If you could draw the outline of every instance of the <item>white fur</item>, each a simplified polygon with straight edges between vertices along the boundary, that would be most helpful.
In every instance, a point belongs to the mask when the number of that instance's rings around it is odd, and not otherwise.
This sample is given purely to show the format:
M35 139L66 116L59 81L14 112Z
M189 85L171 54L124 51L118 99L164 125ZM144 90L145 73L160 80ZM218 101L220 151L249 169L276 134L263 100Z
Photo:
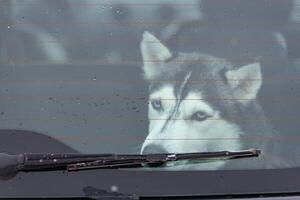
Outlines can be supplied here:
M149 134L143 144L141 153L147 145L155 144L161 146L171 153L203 152L208 151L238 150L242 147L239 141L240 136L242 133L238 126L221 118L219 112L213 109L208 102L203 101L203 95L199 92L190 92L184 100L180 104L178 111L178 116L167 124L165 130L161 131L162 127L165 126L166 121L165 119L169 116L170 112L175 105L175 101L169 100L170 97L174 97L172 85L166 85L149 97L152 98L169 99L167 100L161 100L166 109L163 113L159 113L151 107L149 103L149 119L150 123L149 128ZM204 111L212 117L202 122L190 120L190 116L197 111ZM225 163L223 162L218 162L209 165L211 168L216 169ZM178 167L173 169L179 169Z
M262 77L260 63L251 63L253 64L246 65L230 71L226 72L226 77L231 88L233 92L234 97L242 103L246 103L250 101L251 100L256 99L259 90L260 90L262 83Z
M141 50L143 58L144 64L144 73L145 79L151 79L161 71L158 68L162 67L163 62L167 60L172 57L172 54L167 47L160 42L157 38L148 32L144 32L143 37L141 44Z
M179 104L176 98L173 84L167 84L150 94L149 100L161 100L164 109L159 111L152 108L152 104L149 102L149 133L142 146L141 154L148 145L157 145L163 148L170 153L207 152L207 151L240 150L241 148L240 137L243 133L239 126L222 118L218 110L215 110L209 103L204 100L205 96L200 91L189 91L185 99L181 100ZM262 84L262 76L260 67L260 63L253 63L226 72L226 76L229 88L234 96L241 104L245 104L256 98L258 92ZM170 50L165 46L155 37L149 33L145 31L141 47L144 63L145 80L150 80L164 72L164 62L172 56ZM204 164L183 165L177 166L177 164L182 164L182 162L171 163L173 170L192 169L216 169L222 166L225 162L221 161L202 165ZM199 111L207 113L210 117L203 121L192 120L191 116ZM174 110L177 105L176 116L172 116ZM189 73L182 86L184 86L190 75ZM172 120L167 120L170 116Z
M159 134L161 129L165 122L164 119L166 119L172 108L173 107L175 106L176 98L174 94L174 89L172 85L168 84L167 84L157 91L153 92L150 96L149 101L149 107L148 118L150 119L149 128L149 133L153 134L149 134L147 138L150 136L150 137L154 137L153 136L158 138L159 137L154 135ZM154 110L150 102L156 99L160 99L164 108L164 113L160 113ZM141 151L142 153L146 145L156 143L155 141L151 141L146 139L143 144Z

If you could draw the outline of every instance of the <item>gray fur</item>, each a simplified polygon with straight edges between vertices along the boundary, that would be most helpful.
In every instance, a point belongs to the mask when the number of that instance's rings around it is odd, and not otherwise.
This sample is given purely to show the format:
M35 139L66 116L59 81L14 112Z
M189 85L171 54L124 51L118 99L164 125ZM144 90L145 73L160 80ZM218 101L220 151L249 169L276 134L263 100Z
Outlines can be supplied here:
M228 78L228 72L236 72L245 66L235 66L224 59L200 53L179 53L178 55L174 55L170 58L161 61L160 66L155 68L155 64L151 66L157 71L149 76L145 75L150 87L150 94L160 90L162 86L167 84L173 86L176 99L176 104L173 109L169 114L161 131L163 135L167 126L172 126L172 119L177 117L178 109L185 97L192 92L203 94L204 98L196 101L207 102L212 108L220 113L220 117L228 123L239 127L242 134L238 136L239 138L238 142L243 149L256 148L262 150L263 154L259 159L250 159L234 161L229 161L217 167L213 165L192 165L185 169L200 169L205 168L212 169L221 167L225 168L273 168L290 166L289 164L278 158L282 156L283 150L280 143L267 142L266 138L271 137L278 137L273 130L256 98L257 93L261 85L262 78L260 72L256 73L258 77L253 77L245 82L242 76L241 80L237 80L237 86L233 87ZM251 99L243 99L243 95L254 97ZM242 90L248 90L254 94L250 95ZM242 92L237 92L240 88ZM212 131L215 126L211 126ZM248 71L244 73L253 73ZM226 137L226 132L223 136ZM245 78L249 78L247 75Z

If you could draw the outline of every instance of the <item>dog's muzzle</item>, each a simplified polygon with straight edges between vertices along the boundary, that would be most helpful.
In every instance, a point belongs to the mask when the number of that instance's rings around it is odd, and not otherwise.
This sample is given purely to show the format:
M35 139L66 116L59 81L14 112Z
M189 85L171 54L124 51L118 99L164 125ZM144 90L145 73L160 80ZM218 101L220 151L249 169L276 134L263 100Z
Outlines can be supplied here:
M159 145L153 144L152 144L145 146L145 147L142 152L142 154L149 154L164 153L168 153L166 149Z

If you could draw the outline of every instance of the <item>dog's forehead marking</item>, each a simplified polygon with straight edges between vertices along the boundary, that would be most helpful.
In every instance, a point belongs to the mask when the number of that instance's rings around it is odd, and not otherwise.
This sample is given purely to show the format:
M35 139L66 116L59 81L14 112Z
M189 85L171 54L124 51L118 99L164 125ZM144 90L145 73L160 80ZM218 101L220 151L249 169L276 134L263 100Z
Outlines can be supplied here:
M191 75L192 72L190 70L185 76L183 80L179 85L178 89L176 89L176 85L174 84L168 83L164 84L160 87L152 92L150 95L150 99L168 99L181 100L179 99L183 97L183 92ZM170 80L173 82L176 80ZM178 91L175 91L176 90Z
M182 103L181 109L183 109L186 114L193 113L193 112L202 111L206 112L206 113L214 116L218 114L217 111L214 110L210 104L206 102L204 97L205 97L203 93L199 91L199 92L194 91L190 91L184 99Z
M183 99L183 93L186 86L191 76L192 72L193 71L189 71L185 76L181 84L180 85L179 90L178 88L177 98L179 101L182 97Z

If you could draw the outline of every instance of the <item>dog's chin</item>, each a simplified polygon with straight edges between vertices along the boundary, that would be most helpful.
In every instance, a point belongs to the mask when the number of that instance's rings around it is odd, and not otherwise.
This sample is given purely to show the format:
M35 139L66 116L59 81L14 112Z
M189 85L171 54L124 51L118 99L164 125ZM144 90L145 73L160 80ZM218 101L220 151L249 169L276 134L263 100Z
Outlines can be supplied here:
M165 165L165 167L175 167L182 166L186 166L192 163L189 161L173 161L175 162L170 162Z
M166 170L180 171L191 170L214 170L223 169L221 168L225 165L226 161L222 160L218 161L182 161L178 161L167 163L163 169Z

